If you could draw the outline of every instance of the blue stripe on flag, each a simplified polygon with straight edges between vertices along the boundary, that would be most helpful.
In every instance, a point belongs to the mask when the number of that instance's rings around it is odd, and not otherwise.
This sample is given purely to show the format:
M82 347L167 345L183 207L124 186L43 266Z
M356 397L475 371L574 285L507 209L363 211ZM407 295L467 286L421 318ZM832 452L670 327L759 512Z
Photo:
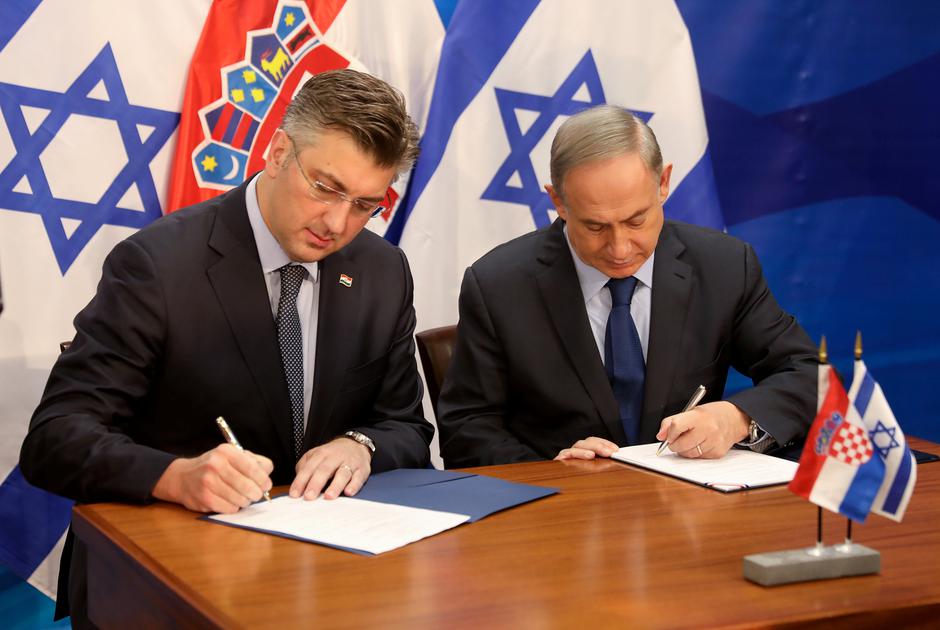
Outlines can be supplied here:
M485 84L538 4L540 0L516 0L508 4L502 0L476 0L472 2L459 2L451 20L442 48L440 61L425 132L421 142L421 154L401 204L385 234L385 238L395 244L399 243L406 222L423 191L439 166L454 126L464 111Z
M41 0L13 0L15 1L0 2L0 52L4 48L41 3Z
M910 480L912 465L912 455L909 448L905 445L903 456L890 488L884 499L881 511L892 514L896 514L905 493Z
M839 513L859 522L864 522L871 509L874 499L877 494L885 475L885 462L874 452L872 457L864 464L859 467L839 507Z
M722 230L725 226L717 191L711 157L707 148L700 160L672 192L663 207L667 218Z
M865 369L863 378L855 399L855 406L858 411L860 416L864 417L871 399L875 386L875 382L869 372Z
M30 485L23 477L17 465L0 486L0 562L23 579L27 579L45 558L59 540L69 524L73 502Z

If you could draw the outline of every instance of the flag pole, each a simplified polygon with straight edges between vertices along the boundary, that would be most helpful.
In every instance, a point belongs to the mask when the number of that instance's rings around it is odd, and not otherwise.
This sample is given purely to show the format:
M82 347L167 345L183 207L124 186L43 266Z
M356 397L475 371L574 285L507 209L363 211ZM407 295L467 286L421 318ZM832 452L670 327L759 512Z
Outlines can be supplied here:
M854 355L855 361L861 361L863 351L862 340L862 336L860 330L857 330L854 347ZM852 546L852 527L853 523L851 518L846 518L846 532L844 546Z
M817 534L816 547L815 551L818 553L821 553L823 548L822 535L823 537L823 509L821 506L817 506Z
M823 551L824 547L822 540L823 540L823 509L821 506L817 506L817 535L815 553L820 555ZM823 365L828 364L828 357L826 337L823 335L820 342L818 353L819 364Z

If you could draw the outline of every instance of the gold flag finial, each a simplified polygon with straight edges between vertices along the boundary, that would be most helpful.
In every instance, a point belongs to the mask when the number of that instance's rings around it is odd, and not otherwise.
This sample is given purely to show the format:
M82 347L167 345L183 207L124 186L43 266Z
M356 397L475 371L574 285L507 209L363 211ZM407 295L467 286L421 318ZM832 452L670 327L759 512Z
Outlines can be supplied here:
M860 330L857 330L855 341L854 354L856 360L861 360L862 356L863 349L862 342L862 336Z
M819 359L820 363L824 364L828 363L828 356L826 338L823 334L819 347Z

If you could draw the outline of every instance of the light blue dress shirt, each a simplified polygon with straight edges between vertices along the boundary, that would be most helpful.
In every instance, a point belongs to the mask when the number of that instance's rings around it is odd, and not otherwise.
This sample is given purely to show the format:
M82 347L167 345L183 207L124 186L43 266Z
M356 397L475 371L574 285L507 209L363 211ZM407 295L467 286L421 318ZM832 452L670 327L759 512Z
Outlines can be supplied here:
M612 307L612 300L609 289L605 286L610 278L595 268L583 262L574 250L568 237L567 226L565 226L564 233L575 267L584 299L586 309L599 354L603 363L607 321ZM647 357L649 335L653 272L655 255L655 251L633 275L638 280L631 304L631 315L636 326L645 361ZM738 444L762 453L775 444L771 435L758 426L758 438L753 442L745 441Z
M611 279L595 268L583 262L574 250L568 237L567 225L564 232L577 273L593 335L595 339L600 357L603 363L607 321L612 307L612 300L609 289L605 285ZM645 361L647 356L649 336L653 271L655 251L633 275L638 279L631 303L631 312L640 340Z
M258 175L249 182L246 191L246 203L248 216L258 251L268 293L273 317L276 318L281 283L279 269L292 262L276 240L264 221L257 198L256 187ZM319 286L319 268L317 262L301 264L309 272L301 285L297 300L297 306L303 341L304 393L304 422L305 430L311 404L314 367L315 363L318 320Z

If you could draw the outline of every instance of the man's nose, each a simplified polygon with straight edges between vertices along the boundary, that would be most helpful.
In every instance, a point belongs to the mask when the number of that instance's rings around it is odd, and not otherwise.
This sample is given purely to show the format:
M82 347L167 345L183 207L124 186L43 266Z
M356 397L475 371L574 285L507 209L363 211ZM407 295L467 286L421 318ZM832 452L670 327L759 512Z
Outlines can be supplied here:
M349 216L352 211L352 200L340 199L328 206L324 216L324 222L329 230L333 234L342 234L345 230Z
M615 229L611 231L608 242L608 247L610 254L615 260L622 261L628 259L632 253L633 247L630 237L630 234L623 230Z

